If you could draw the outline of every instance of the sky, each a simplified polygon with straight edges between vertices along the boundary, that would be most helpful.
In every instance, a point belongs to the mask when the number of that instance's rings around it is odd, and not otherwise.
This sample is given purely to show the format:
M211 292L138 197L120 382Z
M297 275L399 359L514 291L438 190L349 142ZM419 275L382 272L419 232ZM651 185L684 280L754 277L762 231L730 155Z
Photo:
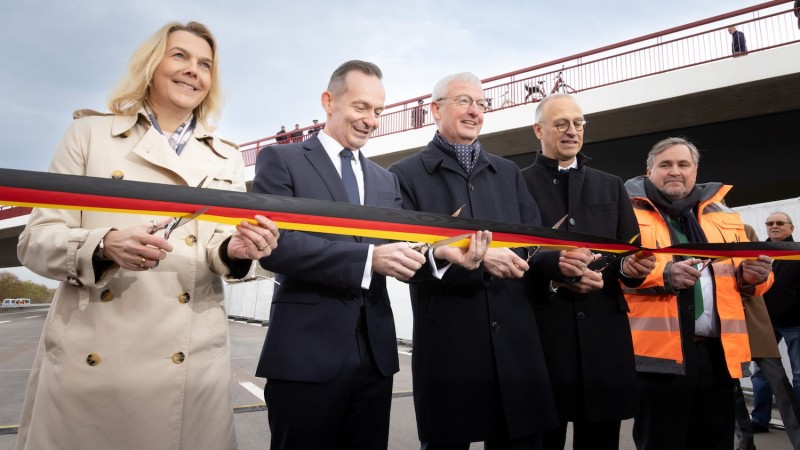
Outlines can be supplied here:
M120 2L104 0L11 0L0 2L0 137L0 168L45 171L74 110L87 108L104 111L108 95L125 74L132 51L166 22L195 20L206 24L215 36L219 47L217 62L226 99L216 135L241 144L275 134L283 124L290 130L296 122L305 128L314 119L325 120L319 101L332 71L345 60L362 59L376 63L383 70L387 104L428 94L437 80L452 73L468 71L485 78L762 3L758 1L730 0L674 0L667 2L632 0L574 0L567 2L445 0L388 2L357 0L286 2L229 0L225 2L202 0L191 1L147 0ZM43 282L22 268L11 270L21 278Z

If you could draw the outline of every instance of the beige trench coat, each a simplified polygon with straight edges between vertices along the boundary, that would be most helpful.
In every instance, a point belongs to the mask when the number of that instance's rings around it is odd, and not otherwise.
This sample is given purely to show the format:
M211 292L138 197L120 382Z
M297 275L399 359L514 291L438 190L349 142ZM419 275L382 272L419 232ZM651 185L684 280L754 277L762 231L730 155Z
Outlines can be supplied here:
M176 229L169 240L175 249L153 271L133 272L113 266L96 282L91 256L107 231L146 223L152 216L35 208L17 246L20 262L37 274L62 281L48 314L28 385L17 443L17 449L218 450L236 448L229 385L231 379L227 323L221 278L230 271L219 256L219 246L234 228L196 220ZM206 188L245 191L243 159L235 146L210 136L200 123L179 157L142 112L134 116L101 115L90 111L78 111L54 157L49 171L109 178L122 173L123 179L195 187L207 175ZM65 281L75 276L80 282Z

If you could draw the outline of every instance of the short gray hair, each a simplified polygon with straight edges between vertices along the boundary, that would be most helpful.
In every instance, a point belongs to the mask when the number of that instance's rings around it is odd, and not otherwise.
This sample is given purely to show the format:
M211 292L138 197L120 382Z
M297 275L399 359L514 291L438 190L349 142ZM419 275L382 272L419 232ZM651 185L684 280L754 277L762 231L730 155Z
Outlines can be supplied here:
M382 79L382 72L378 66L373 63L359 60L351 60L340 65L332 74L326 91L328 91L335 95L341 95L345 89L345 79L348 73L352 71L358 71L366 75L371 75L377 77L378 79Z
M565 93L555 93L546 96L540 101L535 111L535 123L540 123L542 118L544 108L547 103L554 99L562 98L566 98L571 100L576 103L577 103L572 95Z
M482 85L480 79L470 72L463 72L461 73L453 74L445 77L438 81L434 87L432 93L432 101L437 102L442 98L446 97L448 87L451 82L458 81L466 82L474 85L482 89Z
M778 214L783 215L786 219L787 223L792 224L793 224L791 217L786 213L782 211L775 211L771 213L770 213L768 217L773 215Z
M679 137L670 137L657 142L652 148L648 154L646 164L647 169L652 169L657 156L665 151L669 148L675 145L684 145L689 149L696 166L699 166L700 153L696 146L685 138Z

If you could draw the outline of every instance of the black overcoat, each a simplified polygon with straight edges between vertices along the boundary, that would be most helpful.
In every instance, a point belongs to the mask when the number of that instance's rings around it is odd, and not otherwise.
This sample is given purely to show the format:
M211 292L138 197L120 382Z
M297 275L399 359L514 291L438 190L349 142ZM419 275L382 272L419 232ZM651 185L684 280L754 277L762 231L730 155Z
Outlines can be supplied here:
M525 296L522 281L493 279L481 269L470 271L452 265L441 280L423 279L431 273L426 266L420 269L410 286L414 320L412 369L415 405L420 441L443 444L521 437L555 427L557 423L556 412L536 326L533 301ZM454 158L431 142L425 149L394 164L389 170L398 176L405 209L450 214L463 206L459 217L472 218L541 225L538 210L525 185L518 167L512 162L482 151L474 169L468 176ZM553 252L537 261L543 271L557 267L557 252Z
M627 306L619 285L619 261L603 270L604 289L587 294L579 294L563 289L551 293L548 283L537 282L529 285L535 305L540 334L561 421L592 421L632 418L636 409L635 385L636 380L632 341L627 314ZM557 162L538 153L535 163L522 171L525 182L538 205L544 225L551 226L569 214L561 229L629 241L639 233L639 227L621 178L585 166L588 157L578 154L578 168L563 174L558 172ZM640 281L624 279L631 286L639 285Z

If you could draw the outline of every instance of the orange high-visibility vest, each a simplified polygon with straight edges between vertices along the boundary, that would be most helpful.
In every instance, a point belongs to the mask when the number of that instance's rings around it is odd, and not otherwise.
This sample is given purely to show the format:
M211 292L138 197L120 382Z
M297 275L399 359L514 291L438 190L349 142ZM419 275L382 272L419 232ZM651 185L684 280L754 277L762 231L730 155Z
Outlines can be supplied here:
M670 273L673 257L666 255L656 255L656 266L639 287L633 289L622 286L630 309L629 316L633 340L637 371L662 373L685 374L684 359L680 333L677 292L671 286ZM742 378L751 359L741 294L761 295L768 290L773 281L772 273L765 282L755 286L739 287L740 257L712 263L706 270L712 269L716 311L720 320L720 336L729 372L732 378ZM740 215L720 202L732 186L717 183L696 185L703 191L697 213L699 222L708 242L748 242ZM666 247L673 244L667 224L652 202L646 196L642 176L626 183L640 228L642 245L651 248Z

